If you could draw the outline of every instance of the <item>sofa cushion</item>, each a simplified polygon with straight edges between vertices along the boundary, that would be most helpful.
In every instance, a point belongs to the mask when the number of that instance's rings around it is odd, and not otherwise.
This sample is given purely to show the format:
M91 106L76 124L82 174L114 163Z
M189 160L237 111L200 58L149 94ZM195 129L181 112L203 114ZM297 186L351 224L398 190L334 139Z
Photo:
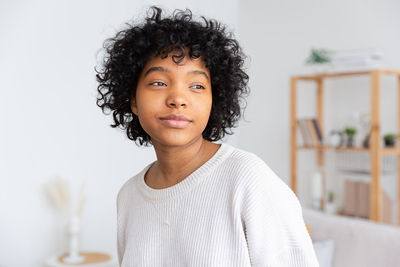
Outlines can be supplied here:
M334 252L334 241L332 240L326 240L322 241L314 241L313 244L314 249L319 263L320 267L332 267Z
M323 212L317 211L307 208L303 208L303 217L306 224L310 226L311 230L310 236L314 242L329 239L334 240L335 248L334 252L333 267L375 267L379 266L392 267L396 267L400 266L400 228L395 226L391 226L370 221L365 219L327 214Z

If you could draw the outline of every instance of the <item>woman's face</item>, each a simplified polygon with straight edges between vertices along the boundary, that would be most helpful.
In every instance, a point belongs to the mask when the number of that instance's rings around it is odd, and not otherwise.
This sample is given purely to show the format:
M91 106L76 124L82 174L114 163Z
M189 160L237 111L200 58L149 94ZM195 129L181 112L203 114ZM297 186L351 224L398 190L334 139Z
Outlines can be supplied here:
M186 145L202 137L202 133L206 126L210 115L212 103L212 91L209 71L201 59L192 59L187 56L178 64L172 61L173 52L167 58L163 59L159 57L153 58L147 62L139 78L136 93L136 97L131 100L131 109L138 117L141 125L146 132L150 135L153 145L178 146ZM187 120L185 121L165 118L170 115L183 115Z

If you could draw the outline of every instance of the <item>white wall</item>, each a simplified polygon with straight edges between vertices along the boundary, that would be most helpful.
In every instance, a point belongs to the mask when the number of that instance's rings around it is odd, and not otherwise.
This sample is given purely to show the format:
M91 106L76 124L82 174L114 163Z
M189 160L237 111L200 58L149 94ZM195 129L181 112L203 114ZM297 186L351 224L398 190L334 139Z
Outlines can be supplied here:
M0 2L0 73L1 79L0 100L0 212L0 266L42 266L42 262L50 256L65 251L65 222L45 194L44 185L58 174L69 180L72 192L76 195L83 180L87 179L86 190L88 201L83 214L82 231L82 250L101 251L116 254L116 195L123 182L138 172L147 164L156 159L152 148L139 148L125 136L125 132L109 127L110 121L96 105L96 87L94 67L96 63L96 55L105 39L112 36L118 28L134 16L142 15L150 4L158 4L169 9L190 7L194 13L216 18L226 23L231 29L237 30L238 1L161 1L157 2L139 1L4 1Z
M270 0L268 1L240 1L239 26L241 43L252 59L249 71L252 92L248 102L247 118L251 123L242 122L238 134L239 145L260 155L283 180L289 182L290 169L289 132L289 79L291 75L297 75L305 71L303 64L311 48L323 48L336 50L377 47L383 49L386 67L400 69L400 37L398 33L400 2L395 0L377 1L344 1L319 1L315 0L295 1L282 1ZM326 130L344 127L354 111L369 111L369 84L367 78L359 77L340 80L328 80L326 84L325 101ZM396 80L392 77L385 77L382 82L384 88L381 101L382 109L382 133L396 130L395 117L396 107L395 98ZM309 202L307 192L307 176L314 168L315 157L313 152L302 151L298 153L300 176L299 195ZM302 83L299 90L298 111L300 116L315 116L315 87ZM393 189L394 176L388 180L389 188Z

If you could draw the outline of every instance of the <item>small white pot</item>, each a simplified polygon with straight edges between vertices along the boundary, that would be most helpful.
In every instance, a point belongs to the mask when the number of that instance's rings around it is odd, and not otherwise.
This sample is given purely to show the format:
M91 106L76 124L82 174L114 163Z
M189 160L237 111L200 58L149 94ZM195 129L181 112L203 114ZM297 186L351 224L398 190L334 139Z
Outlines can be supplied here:
M324 209L326 213L331 214L336 214L337 210L337 207L335 203L333 202L326 202L325 205L325 209Z

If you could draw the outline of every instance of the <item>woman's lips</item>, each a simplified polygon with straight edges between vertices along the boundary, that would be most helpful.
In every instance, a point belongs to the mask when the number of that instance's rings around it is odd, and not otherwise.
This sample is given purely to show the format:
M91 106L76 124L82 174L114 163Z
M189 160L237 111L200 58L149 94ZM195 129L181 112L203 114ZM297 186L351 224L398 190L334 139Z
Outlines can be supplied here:
M165 119L161 119L161 122L165 125L169 127L176 128L184 128L188 126L191 122L192 121L179 120Z

